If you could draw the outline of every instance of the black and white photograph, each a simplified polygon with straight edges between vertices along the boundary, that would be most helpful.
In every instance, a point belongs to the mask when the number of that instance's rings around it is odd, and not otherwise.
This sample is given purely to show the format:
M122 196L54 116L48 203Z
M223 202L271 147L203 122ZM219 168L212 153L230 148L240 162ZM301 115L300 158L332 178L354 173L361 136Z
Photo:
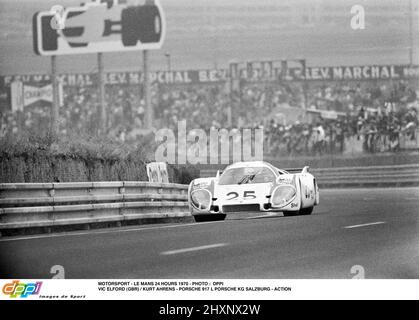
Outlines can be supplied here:
M130 300L261 299L418 299L419 263L419 0L0 0L0 300L89 300L126 299ZM259 314L258 304L186 306L160 305L155 314L170 316Z

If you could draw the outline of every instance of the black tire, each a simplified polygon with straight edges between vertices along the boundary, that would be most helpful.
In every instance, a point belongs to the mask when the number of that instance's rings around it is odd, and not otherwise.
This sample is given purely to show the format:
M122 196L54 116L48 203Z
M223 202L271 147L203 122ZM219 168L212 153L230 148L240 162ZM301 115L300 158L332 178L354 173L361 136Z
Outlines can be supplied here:
M302 215L310 215L313 211L314 207L313 206L311 207L303 208L299 210L299 214Z
M137 45L138 41L138 34L137 7L129 7L122 10L121 19L121 36L123 45L128 47Z
M51 20L53 19L54 15L49 16L48 14L48 16L44 16L41 18L42 42L41 46L43 51L54 51L58 50L58 35L57 30L56 30L51 27ZM39 46L39 44L35 44L35 46ZM36 15L35 14L34 19L36 19ZM38 52L37 48L35 52Z
M295 216L299 214L299 211L287 211L283 212L284 216L287 217L291 216Z
M218 221L225 220L226 216L226 214L206 214L202 215L195 215L194 218L196 222L203 222L214 221Z
M160 41L162 32L162 18L159 11L158 7L154 5L144 5L136 7L136 18L138 22L137 27L138 40L142 43L156 43Z

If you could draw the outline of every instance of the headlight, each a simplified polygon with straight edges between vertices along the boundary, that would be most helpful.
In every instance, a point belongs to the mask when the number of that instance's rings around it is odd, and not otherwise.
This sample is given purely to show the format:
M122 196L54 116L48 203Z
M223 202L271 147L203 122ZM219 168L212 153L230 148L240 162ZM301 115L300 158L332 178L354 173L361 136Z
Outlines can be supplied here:
M296 194L296 190L293 186L289 185L282 185L277 187L274 191L272 195L272 206L277 207L282 207L286 205L292 201L295 198Z
M204 189L200 189L200 190L193 191L191 194L191 201L193 206L198 209L203 210L209 210L211 203L211 195L209 191Z

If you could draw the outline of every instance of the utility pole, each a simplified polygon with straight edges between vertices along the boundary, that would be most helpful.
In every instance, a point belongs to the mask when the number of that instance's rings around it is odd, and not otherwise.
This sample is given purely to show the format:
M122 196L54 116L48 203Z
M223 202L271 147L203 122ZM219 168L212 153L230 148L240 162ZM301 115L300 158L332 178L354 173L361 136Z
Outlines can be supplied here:
M143 50L143 69L144 77L143 81L144 91L143 89L144 98L146 113L146 121L145 126L148 130L153 128L154 117L153 110L151 103L151 89L149 75L149 59L148 50Z
M55 55L51 56L51 70L52 78L53 100L52 106L51 121L51 134L54 139L56 139L58 135L58 131L59 109L59 87L57 71L57 58Z
M105 77L104 68L103 53L99 52L97 56L98 61L99 89L99 114L98 120L99 122L98 127L99 133L103 135L106 134L107 126L106 102L105 93Z
M409 17L409 62L410 66L413 66L413 24L413 0L409 0L409 13L408 11Z

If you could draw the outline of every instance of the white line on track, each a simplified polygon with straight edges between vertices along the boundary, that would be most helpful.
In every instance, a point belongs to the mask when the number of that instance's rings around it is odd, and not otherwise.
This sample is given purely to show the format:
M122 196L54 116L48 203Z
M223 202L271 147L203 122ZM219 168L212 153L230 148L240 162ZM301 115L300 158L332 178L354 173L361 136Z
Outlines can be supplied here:
M379 222L375 222L362 224L347 226L346 226L342 228L348 229L361 227L375 225L384 224L387 222L380 221Z
M167 251L161 252L161 255L172 255L182 253L197 251L210 249L219 247L223 247L229 245L226 243L219 243L215 244L208 245L193 247L180 249Z
M145 230L164 229L185 227L192 226L201 226L201 225L225 222L223 221L209 221L211 222L189 223L185 224L169 225L149 227L138 228L124 229L118 229L103 231L78 232L45 235L33 236L18 237L4 238L5 239L0 238L0 242L7 242L25 240L41 239L46 238L68 237L88 235L103 234L121 233L142 231Z

